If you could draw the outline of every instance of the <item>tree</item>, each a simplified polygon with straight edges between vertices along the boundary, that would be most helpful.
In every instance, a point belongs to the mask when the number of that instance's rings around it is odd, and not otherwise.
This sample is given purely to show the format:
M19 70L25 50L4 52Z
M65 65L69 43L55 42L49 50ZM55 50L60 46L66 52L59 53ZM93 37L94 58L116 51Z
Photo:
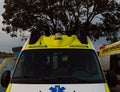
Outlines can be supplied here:
M86 30L87 33L89 37L93 38L95 40L100 38L98 37L106 36L110 41L112 37L113 39L113 34L115 35L118 31L118 27L117 27L120 21L118 20L119 18L119 14L120 14L117 10L119 6L114 0L70 0L5 0L5 4L4 5L5 11L2 15L4 19L3 24L8 25L2 29L8 33L12 33L11 37L12 36L16 36L15 32L20 31L29 31L33 28L35 28L39 30L43 33L44 32L47 34L53 34L57 32L60 32L64 34L72 33L75 34L77 30L82 29ZM99 18L100 21L103 21L101 22L94 22L92 21L96 19L94 18ZM115 22L113 21L117 21L117 23Z
M120 29L119 30L120 24L119 26L120 22L120 11L119 13L120 9L120 4L119 4L114 1L112 1L109 5L109 7L107 11L106 12L102 14L103 18L104 18L103 23L101 26L102 26L103 31L106 31L105 34L107 36L107 40L110 40L111 42L112 43L118 41L119 39L118 33Z

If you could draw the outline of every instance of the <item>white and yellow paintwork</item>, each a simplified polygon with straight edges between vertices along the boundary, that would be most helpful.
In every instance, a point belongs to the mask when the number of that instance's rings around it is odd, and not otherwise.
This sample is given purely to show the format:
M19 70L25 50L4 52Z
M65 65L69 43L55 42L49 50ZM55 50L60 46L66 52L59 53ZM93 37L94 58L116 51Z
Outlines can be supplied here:
M107 84L108 83L99 83L83 84L12 84L10 83L7 88L6 92L53 92L49 90L51 88L49 87L54 87L58 85L58 86L62 87L66 87L65 88L64 92L110 92L109 88ZM28 39L23 48L22 51L25 50L42 49L57 49L61 48L68 49L72 48L79 49L93 49L94 51L94 48L89 38L87 36L87 40L88 44L82 44L78 39L76 35L69 36L65 35L62 35L61 39L57 40L55 39L55 35L52 35L48 36L42 35L35 44L29 44L29 40L31 39ZM58 92L57 90L56 92Z
M116 54L120 53L120 41L113 43L105 46L101 49L100 50L100 55L109 55Z
M91 46L91 42L89 38L87 38L88 42L88 44L82 44L78 39L76 35L69 36L65 35L62 35L62 39L61 40L57 40L55 39L55 35L52 35L48 36L42 35L35 44L29 44L29 38L28 41L27 40L26 44L23 48L22 50L27 50L40 49L47 48L45 49L50 48L78 48L83 49L81 48L86 49L93 49L92 44Z
M52 92L48 89L50 89L50 87L60 86L61 87L65 87L65 88L64 92L110 92L109 89L108 85L105 83L106 84L101 83L99 84L9 84L8 88L7 88L6 92Z

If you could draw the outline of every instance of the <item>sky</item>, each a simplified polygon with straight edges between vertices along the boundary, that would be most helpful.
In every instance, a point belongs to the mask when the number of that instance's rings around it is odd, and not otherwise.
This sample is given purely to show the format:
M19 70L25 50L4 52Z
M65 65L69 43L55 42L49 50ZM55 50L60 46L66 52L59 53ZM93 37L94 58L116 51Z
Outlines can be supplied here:
M11 53L12 51L12 47L23 46L25 42L20 40L20 37L15 38L17 37L14 38L10 37L10 35L5 32L2 31L2 26L3 28L2 22L2 18L1 14L4 12L3 5L4 0L0 0L0 52L6 52Z
M15 47L19 46L23 46L25 42L20 40L20 36L19 35L16 39L16 37L14 38L10 37L10 35L5 32L2 31L2 26L3 28L2 22L2 18L1 14L4 12L3 5L4 0L0 0L0 52L6 52L11 53L12 52L12 48ZM103 38L100 39L100 40L93 42L93 46L94 45L96 50L98 51L100 46L104 45L102 44L107 44L107 41Z

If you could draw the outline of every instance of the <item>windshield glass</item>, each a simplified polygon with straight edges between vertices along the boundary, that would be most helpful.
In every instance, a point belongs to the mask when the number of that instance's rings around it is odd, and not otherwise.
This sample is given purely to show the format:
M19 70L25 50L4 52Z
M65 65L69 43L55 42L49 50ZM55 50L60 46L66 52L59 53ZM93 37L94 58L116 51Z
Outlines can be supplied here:
M40 49L42 50L37 50L23 51L17 65L11 82L18 83L46 83L65 83L63 84L70 83L93 83L104 82L104 78L102 73L100 67L96 54L93 50L89 50L71 49Z

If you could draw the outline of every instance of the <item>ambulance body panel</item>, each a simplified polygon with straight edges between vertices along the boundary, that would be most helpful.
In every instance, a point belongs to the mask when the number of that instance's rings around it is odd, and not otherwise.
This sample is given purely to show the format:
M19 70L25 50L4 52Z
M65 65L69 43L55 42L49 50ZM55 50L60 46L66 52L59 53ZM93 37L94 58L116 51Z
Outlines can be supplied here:
M8 85L6 92L99 92L110 92L109 88L103 73L98 59L97 54L88 36L86 39L87 43L82 41L75 35L67 36L69 35L56 35L52 35L48 36L42 35L35 42L33 38L29 38L25 44L22 50L17 63L12 77L9 84ZM31 39L33 40L33 42L29 43Z
M75 85L67 84L53 84L55 85L51 84L45 84L47 85L43 84L33 84L35 85L31 84L22 84L24 85L18 84L12 84L11 91L9 92L25 92L23 91L28 92L81 92L79 91L88 92L98 92L99 89L99 92L110 92L106 89L109 89L103 84L73 84ZM59 91L54 91L57 90Z
M99 54L100 61L102 65L104 71L106 71L110 69L114 71L115 71L116 74L118 78L118 83L120 86L120 41L116 41L118 42L115 42L111 44L103 46L101 46L100 51L100 56Z

